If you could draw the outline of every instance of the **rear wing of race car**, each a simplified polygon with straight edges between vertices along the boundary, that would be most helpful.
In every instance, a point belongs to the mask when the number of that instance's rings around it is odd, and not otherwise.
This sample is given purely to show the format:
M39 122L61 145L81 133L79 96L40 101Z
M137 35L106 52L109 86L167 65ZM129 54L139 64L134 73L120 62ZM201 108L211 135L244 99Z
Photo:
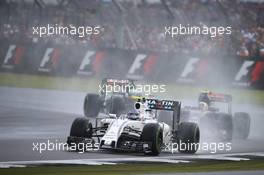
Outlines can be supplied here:
M219 102L223 102L227 103L232 102L232 96L230 95L218 93L214 93L210 92L209 91L208 96L211 101Z
M111 84L126 85L134 85L134 81L130 79L123 79L109 78L104 78L101 83L102 84Z
M107 87L108 86L112 86L110 87L117 86L119 87L115 89L119 89L119 91L123 93L124 92L128 92L130 88L135 87L134 81L130 79L124 79L108 78L104 78L101 83L100 85L101 89L100 91L102 95L106 95Z
M199 102L203 102L207 103L214 102L218 102L231 103L232 101L232 96L230 95L219 93L215 93L207 91L205 92L201 92L199 95Z
M157 110L161 110L172 111L173 113L173 118L172 129L174 132L177 128L180 121L180 118L181 102L177 101L170 100L166 100L150 99L146 99L146 102L149 108L152 109Z

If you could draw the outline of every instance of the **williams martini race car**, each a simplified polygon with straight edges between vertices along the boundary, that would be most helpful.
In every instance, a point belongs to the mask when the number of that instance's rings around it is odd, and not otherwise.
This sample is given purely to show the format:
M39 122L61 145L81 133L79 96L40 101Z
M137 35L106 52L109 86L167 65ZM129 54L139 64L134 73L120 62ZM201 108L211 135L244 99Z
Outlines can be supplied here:
M94 127L88 118L76 118L72 124L70 134L67 141L68 145L82 143L99 143L99 149L121 150L125 151L142 152L148 155L159 155L164 146L173 143L181 143L191 145L177 150L183 153L195 153L198 149L200 137L200 133L198 125L196 123L188 122L180 122L180 115L181 103L177 101L166 100L148 99L143 99L135 103L134 106L134 112L130 112L126 114L122 114L118 117L114 114L110 114L105 118L96 118L96 123ZM166 123L158 121L158 112L159 110L171 111L172 121L171 126Z
M198 103L199 101L199 106L185 106L182 110L182 114L184 120L198 123L201 130L201 134L207 136L211 138L217 138L224 141L230 141L233 139L247 139L249 135L250 131L250 115L245 112L235 112L233 115L232 108L232 96L227 94L215 93L208 91L204 91L199 94Z

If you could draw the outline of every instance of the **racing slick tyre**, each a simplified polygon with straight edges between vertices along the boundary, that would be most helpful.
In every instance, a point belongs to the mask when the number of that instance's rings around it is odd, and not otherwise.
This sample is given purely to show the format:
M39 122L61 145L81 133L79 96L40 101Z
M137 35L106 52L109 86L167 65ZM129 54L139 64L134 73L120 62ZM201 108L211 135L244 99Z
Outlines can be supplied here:
M208 138L211 138L222 141L227 142L231 141L233 136L233 125L232 116L228 114L224 113L206 113L205 116L202 117L200 121L200 123L202 135L206 135L210 137Z
M70 132L70 136L77 137L87 138L91 138L93 133L92 128L92 122L91 124L87 118L77 118L73 121Z
M188 122L182 122L181 124L180 122L178 133L178 151L181 153L188 153L192 154L196 152L197 151L199 147L200 137L200 131L198 126L196 123Z
M108 100L106 102L106 106L107 110L110 114L114 114L119 115L123 112L124 112L126 107L125 106L125 102L124 98L118 97L114 97L114 96L112 97Z
M247 139L249 135L250 131L250 115L248 113L242 112L238 112L234 114L233 122L234 130L233 134L234 138L239 139Z
M160 154L161 150L161 146L163 141L162 137L162 130L158 123L150 123L145 125L142 131L141 140L144 142L151 142L151 148L149 152L147 151L143 152L147 155L156 155Z
M100 110L102 105L102 101L100 100L100 96L97 94L87 94L84 101L84 113L86 117L96 117L98 114Z

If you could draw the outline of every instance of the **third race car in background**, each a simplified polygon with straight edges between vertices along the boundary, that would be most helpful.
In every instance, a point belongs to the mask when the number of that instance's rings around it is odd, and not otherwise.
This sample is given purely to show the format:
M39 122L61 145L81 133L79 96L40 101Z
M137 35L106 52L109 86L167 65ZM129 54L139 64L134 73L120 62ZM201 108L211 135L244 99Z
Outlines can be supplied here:
M232 112L232 96L227 94L215 93L208 91L204 91L199 94L198 100L199 104L198 106L185 106L182 110L182 119L195 122L199 124L201 131L201 135L206 136L213 139L217 139L225 141L230 141L233 139L247 139L249 135L250 131L250 115L245 112Z

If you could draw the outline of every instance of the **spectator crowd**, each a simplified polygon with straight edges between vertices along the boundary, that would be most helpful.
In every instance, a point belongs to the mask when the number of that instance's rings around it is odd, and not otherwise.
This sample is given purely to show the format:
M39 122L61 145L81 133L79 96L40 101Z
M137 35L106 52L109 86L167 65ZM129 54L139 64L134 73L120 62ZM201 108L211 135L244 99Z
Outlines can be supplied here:
M53 44L82 45L90 47L98 47L147 50L151 51L176 52L215 54L221 52L238 55L242 57L255 57L259 58L264 57L264 3L256 2L251 2L236 0L232 1L228 0L186 0L182 1L168 0L163 2L153 3L147 3L147 1L134 0L120 0L115 2L103 0L81 1L76 5L71 1L66 5L46 4L42 7L34 2L16 1L0 2L0 13L1 17L0 22L0 42L7 41L17 43L36 43ZM37 26L44 26L47 24L55 24L63 26L71 25L78 26L100 26L101 30L100 35L89 35L85 37L81 37L69 35L57 35L52 37L46 36L41 38L33 34L32 27ZM213 38L206 35L184 35L173 38L164 36L165 26L176 26L180 24L184 25L207 26L232 26L232 35L219 35Z

